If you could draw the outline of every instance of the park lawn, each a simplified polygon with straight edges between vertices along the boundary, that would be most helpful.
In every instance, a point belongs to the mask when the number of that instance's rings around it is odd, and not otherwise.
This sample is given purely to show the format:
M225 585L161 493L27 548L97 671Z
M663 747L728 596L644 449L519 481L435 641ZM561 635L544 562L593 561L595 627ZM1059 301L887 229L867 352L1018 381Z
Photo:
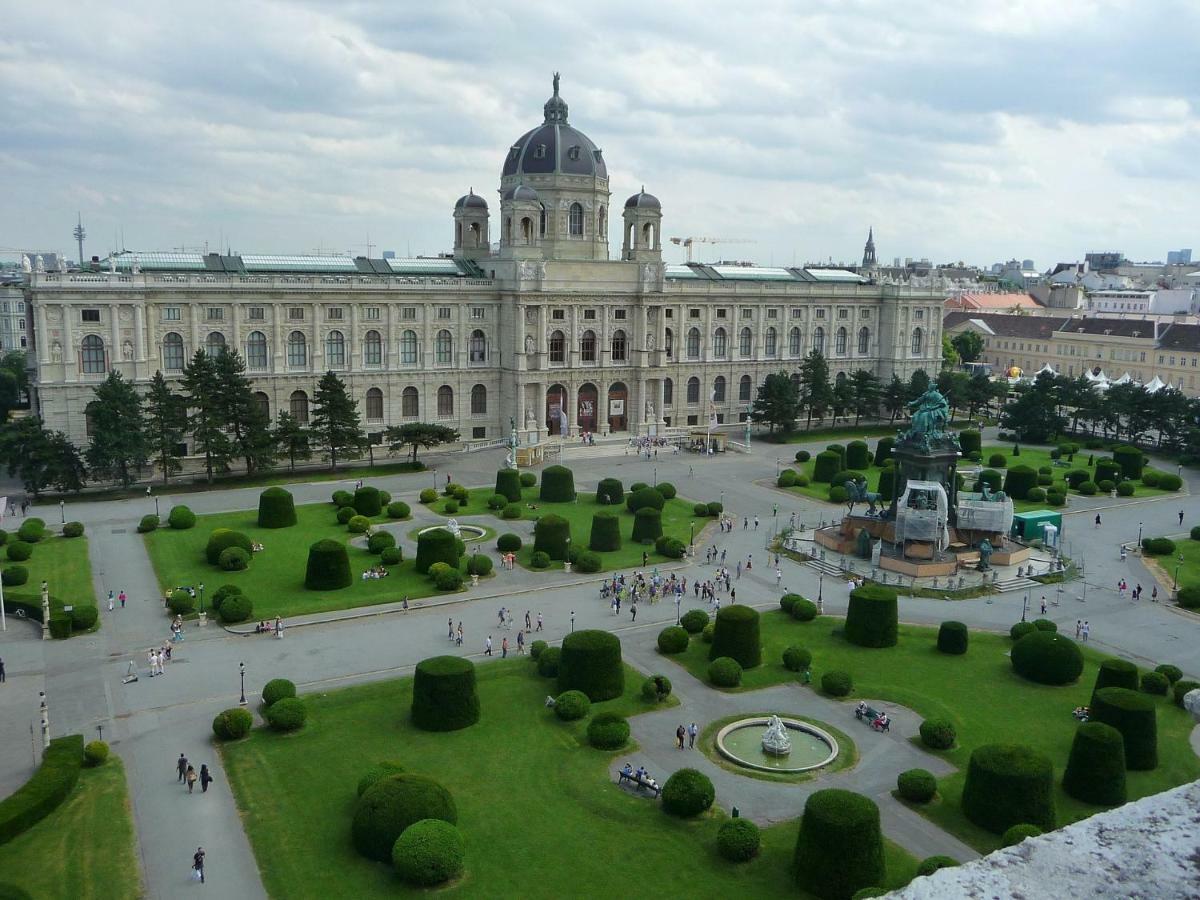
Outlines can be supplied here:
M969 652L961 657L937 652L935 628L900 624L898 646L886 649L869 649L847 643L840 635L843 619L823 616L809 623L797 622L778 610L762 615L763 665L745 671L741 690L752 690L796 679L781 663L783 650L793 644L807 647L813 654L813 689L819 686L822 673L837 669L851 673L855 688L845 704L846 722L853 723L853 705L859 697L892 702L910 708L923 718L949 718L956 727L959 745L943 754L960 771L939 781L943 802L917 810L983 853L1000 847L999 837L971 824L961 812L960 797L970 751L981 745L1001 742L1024 743L1050 756L1059 786L1077 725L1071 714L1075 707L1087 704L1103 654L1084 647L1085 668L1075 685L1055 687L1031 683L1013 673L1008 657L1012 642L1006 635L971 630ZM1190 715L1164 697L1158 704L1159 767L1151 771L1129 771L1126 779L1130 801L1200 778L1200 761L1187 740L1194 723ZM1101 810L1070 797L1058 786L1056 793L1059 825L1069 824ZM708 644L694 640L685 653L673 658L700 679L707 680Z
M617 789L607 769L614 756L638 763L637 751L601 752L584 745L585 723L560 723L542 702L553 683L537 677L528 659L492 662L477 669L482 718L477 725L452 733L421 732L408 722L412 680L408 678L306 696L308 723L302 731L285 737L259 728L243 741L221 746L222 756L268 892L273 897L363 898L425 895L398 882L389 866L362 859L352 847L350 832L357 780L366 769L383 759L397 759L408 771L433 775L453 793L467 847L464 878L438 892L445 896L540 897L597 896L645 898L679 895L706 897L796 895L789 873L797 826L793 821L764 829L760 857L738 866L718 857L715 834L726 813L717 810L690 821L664 815L658 802ZM643 677L627 669L625 696L591 707L631 714L650 709L637 695ZM915 860L902 849L888 845L889 887L900 887L914 876Z
M336 508L330 503L296 505L297 525L288 528L272 529L258 527L256 509L199 516L193 529L175 530L165 526L143 536L162 590L205 583L207 595L223 584L238 584L253 603L252 619L299 615L400 601L405 595L413 599L439 593L427 577L415 571L412 544L404 549L405 562L389 568L388 578L361 580L361 573L379 563L380 557L350 542L357 537L336 521ZM347 543L352 579L351 586L336 591L310 591L304 584L309 545L326 537ZM265 550L255 553L246 571L228 572L208 563L204 553L209 534L216 528L230 528L244 532L253 542L262 544ZM405 543L412 520L395 520L381 516L372 520L375 526L390 524L399 544Z
M901 424L889 424L820 428L793 431L786 434L779 433L758 438L761 443L792 444L825 441L832 443L872 437L893 436L901 429Z
M37 900L124 900L141 895L140 872L135 850L134 833L123 767L120 758L112 756L101 768L84 768L74 791L61 806L32 828L0 847L0 881L20 887Z
M67 538L54 534L33 545L33 552L28 561L17 563L29 569L29 578L24 585L4 588L5 599L41 605L40 587L43 580L48 583L52 612L60 610L65 605L96 605L96 597L92 580L86 536ZM9 535L9 541L16 539L15 532ZM6 560L4 566L14 565Z
M1192 540L1186 532L1171 536L1176 548L1174 554L1154 556L1146 555L1143 561L1155 563L1154 567L1161 569L1163 576L1164 587L1170 588L1174 582L1176 570L1178 566L1178 585L1182 587L1200 584L1200 541ZM1156 537L1161 536L1147 533L1144 537Z

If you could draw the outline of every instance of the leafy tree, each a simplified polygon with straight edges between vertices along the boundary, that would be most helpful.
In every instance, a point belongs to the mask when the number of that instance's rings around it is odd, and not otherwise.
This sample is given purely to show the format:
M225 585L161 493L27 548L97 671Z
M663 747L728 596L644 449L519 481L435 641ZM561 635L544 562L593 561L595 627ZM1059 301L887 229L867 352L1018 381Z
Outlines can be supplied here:
M907 399L907 392L906 387L897 374L893 373L891 380L883 391L883 404L886 410L890 415L890 421L894 422L898 415L904 410Z
M835 379L831 403L834 413L833 423L836 424L838 417L848 417L849 412L853 410L855 397L853 385L849 378L845 377L843 373L839 373L839 376Z
M1054 393L1054 377L1048 374L1038 375L1033 385L1005 407L1001 414L1000 425L1002 429L1014 432L1022 442L1040 443L1045 442L1062 431L1066 421L1057 411Z
M881 400L882 388L881 380L873 373L859 368L850 376L853 392L853 407L855 415L855 425L858 425L862 416L872 417L877 416Z
M307 431L299 421L287 411L280 411L272 435L276 450L280 456L286 456L289 461L290 470L294 472L297 459L308 460L311 456Z
M799 393L800 403L808 411L807 424L810 428L814 414L820 421L824 416L825 412L833 403L833 389L830 383L828 363L818 350L812 350L801 364Z
M957 334L950 340L962 363L969 363L977 361L980 357L984 349L984 340L977 332L967 330Z
M10 350L0 357L0 371L7 372L11 374L16 383L19 404L27 404L30 386L27 365L27 350Z
M269 419L262 411L254 395L250 379L245 376L245 363L238 350L225 348L214 359L217 400L226 412L227 427L231 438L233 451L244 460L248 475L271 467L275 460L275 446L272 440Z
M215 471L226 472L234 453L234 447L225 431L226 413L222 406L219 381L215 359L202 350L198 350L183 371L181 383L186 393L186 403L190 414L188 423L197 448L204 453L207 478L211 484Z
M329 371L321 378L314 395L314 405L311 420L310 432L329 453L332 469L336 469L338 457L356 453L365 445L366 439L357 410L357 402L348 395L345 384L333 371Z
M148 451L152 453L163 475L164 483L169 481L170 476L181 469L179 446L183 441L187 423L187 412L185 399L173 392L161 371L155 372L145 399L145 417L144 429L147 437Z
M385 437L392 452L402 451L405 446L412 446L411 462L416 464L418 447L430 448L459 440L459 432L451 427L437 424L420 422L388 427L385 432Z
M979 408L986 408L993 396L992 382L983 372L977 372L967 380L963 392L963 400L966 404L968 409L968 417L973 417Z
M965 402L970 379L965 373L947 370L939 373L936 382L938 389L946 399L951 409L951 422L957 409Z
M790 377L784 372L768 374L758 388L751 412L751 421L758 423L767 423L772 434L777 427L784 432L791 430L800 411L796 388Z
M149 447L142 414L142 401L132 383L116 371L111 371L103 383L95 388L95 400L88 404L88 414L92 422L92 441L86 452L87 463L93 474L101 479L118 481L126 488L131 484L135 470L140 470L148 461Z
M911 376L906 391L906 400L911 401L917 399L927 391L930 384L930 378L924 369L916 369Z
M47 451L47 475L50 483L57 491L77 493L82 489L87 473L86 467L80 451L69 439L65 433L59 431L49 432Z
M0 425L7 421L10 411L17 408L21 403L20 390L16 377L8 370L0 368Z
M19 476L27 492L38 496L51 485L61 491L78 491L82 488L86 470L79 451L62 432L53 432L46 429L40 419L29 415L0 430L0 458L7 466L9 476Z
M960 357L949 336L943 333L941 341L942 347L942 357L941 370L951 370L957 367L960 361Z

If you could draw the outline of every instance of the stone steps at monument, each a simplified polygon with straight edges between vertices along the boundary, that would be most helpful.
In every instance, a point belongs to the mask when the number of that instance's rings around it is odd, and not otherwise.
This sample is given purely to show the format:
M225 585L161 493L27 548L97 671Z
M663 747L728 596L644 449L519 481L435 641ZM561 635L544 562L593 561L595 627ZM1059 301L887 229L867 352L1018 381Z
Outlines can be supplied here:
M999 580L992 585L996 593L1004 593L1042 587L1044 588L1044 585L1031 579L1022 576L1013 578Z

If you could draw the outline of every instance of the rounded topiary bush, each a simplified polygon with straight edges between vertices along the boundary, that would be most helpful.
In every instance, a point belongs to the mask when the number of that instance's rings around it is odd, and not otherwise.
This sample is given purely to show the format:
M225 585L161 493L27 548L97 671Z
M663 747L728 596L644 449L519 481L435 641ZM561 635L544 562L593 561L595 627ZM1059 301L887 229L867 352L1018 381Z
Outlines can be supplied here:
M229 547L222 551L218 559L218 565L222 570L229 571L244 571L248 566L251 558L249 553L239 547Z
M610 512L599 512L593 515L588 547L595 552L610 552L620 549L621 541L618 516Z
M1007 458L1004 454L998 453L994 453L988 456L988 466L994 469L1002 469L1006 467L1007 463Z
M713 640L708 659L713 660L723 657L730 657L737 661L742 668L753 668L761 664L760 616L757 610L745 605L732 605L721 608L717 613L714 624Z
M706 508L708 517L719 517L723 511L723 503L711 501L706 504Z
M570 536L570 524L566 518L553 514L547 514L538 519L534 528L534 550L544 552L553 560L565 560ZM543 479L543 490L545 485L545 479Z
M1072 683L1078 679L1083 669L1083 656L1077 644L1065 636L1057 633L1035 629L1014 643L1011 653L1011 663L1014 672L1031 681L1049 685L1062 685Z
M693 514L698 517L708 517L708 508L706 503L695 503L693 509Z
M185 530L194 527L196 523L196 517L193 511L185 505L175 505L168 514L167 522L169 527L178 530Z
M230 529L219 528L212 531L208 540L205 551L207 560L210 565L218 565L221 552L230 547L238 547L244 550L248 554L252 554L253 550L251 541L244 533Z
M1144 463L1144 457L1142 452L1138 447L1127 445L1113 447L1112 453L1113 461L1119 466L1124 477L1130 479L1137 479L1141 477Z
M572 469L557 464L546 468L543 472L539 497L542 502L572 502L576 497Z
M624 670L622 661L620 640L610 632L600 630L588 629L569 633L562 642L558 676L559 691L580 690L594 703L620 696L624 689Z
M1021 621L1016 623L1010 627L1010 636L1012 640L1017 641L1025 636L1038 630L1036 626L1033 622L1025 621Z
M632 540L637 543L652 543L663 535L661 514L659 510L649 507L644 507L635 512L632 533Z
M954 867L960 864L951 857L943 855L935 855L922 860L918 865L916 872L917 876L925 876L930 875L942 868Z
M655 488L646 486L629 494L625 501L626 506L629 512L636 513L641 509L648 508L661 511L665 504L665 497Z
M624 490L621 480L614 478L604 478L597 483L596 502L601 505L617 505L624 502Z
M1028 491L1037 486L1037 472L1032 466L1018 465L1007 470L1004 483L1004 492L1010 497L1017 499L1024 499Z
M1200 608L1200 585L1194 584L1179 587L1176 596L1176 601L1179 606L1188 609Z
M1057 624L1050 620L1040 618L1033 620L1034 629L1042 631L1054 633L1058 631L1058 627Z
M709 616L704 610L698 609L692 609L682 615L680 622L681 626L690 634L696 634L702 631L705 626L709 623Z
M482 577L488 575L492 572L494 566L493 561L489 556L482 554L474 554L468 558L467 569L469 575L478 575Z
M793 645L788 647L783 651L782 660L784 667L790 671L799 672L807 670L811 665L812 659L812 655L811 651L805 648Z
M871 800L859 794L839 789L825 789L813 793L806 802L794 853L793 872L800 887L818 897L846 899L862 888L883 884L886 878L884 847L878 806Z
M273 731L288 732L299 730L305 723L307 716L306 706L300 698L291 697L279 700L267 707L264 716L268 724Z
M461 875L464 869L465 841L456 826L440 819L425 819L416 822L404 829L392 848L392 863L400 879L408 884L424 887L441 884Z
M736 687L741 684L743 668L736 660L730 657L720 657L710 662L707 673L709 682L715 686L729 688Z
M830 696L838 698L848 696L853 688L852 676L845 671L833 670L822 674L821 685L823 691Z
M427 574L432 565L441 561L456 571L459 565L459 550L454 535L445 528L436 528L419 534L417 540L417 552L415 562L415 569L418 573Z
M504 497L509 502L520 502L522 498L520 479L520 473L515 469L502 469L497 471L495 483L495 493Z
M956 730L953 724L947 719L927 719L922 722L919 728L920 737L924 745L932 749L942 750L949 749L954 746L956 739Z
M1174 682L1171 689L1173 700L1176 706L1182 708L1185 696L1192 690L1200 688L1200 682L1185 679Z
M68 613L71 623L71 629L75 632L87 631L96 625L99 617L99 611L97 607L89 604L75 604L73 609Z
M682 626L668 626L659 633L657 643L659 651L665 654L674 654L683 652L689 646L689 634Z
M717 839L718 852L723 858L732 862L743 862L751 860L758 854L761 843L760 828L753 822L743 817L724 822L718 830Z
M1133 495L1135 491L1135 485L1130 481L1124 481L1117 484L1115 488L1118 496L1124 497L1128 497Z
M74 521L63 524L62 533L63 537L68 538L75 538L83 535L84 531L84 525L80 522Z
M1143 539L1142 544L1143 550L1151 555L1169 555L1174 553L1176 549L1175 543L1170 539L1163 537L1157 537Z
M258 526L265 528L280 528L294 526L297 522L297 518L292 493L280 487L269 487L260 494L258 513Z
M915 803L927 803L932 800L937 792L937 781L934 775L925 769L910 769L899 774L897 780L897 791L904 800Z
M142 517L137 527L137 533L146 533L155 531L159 527L160 519L158 515L151 514Z
M680 540L667 536L662 536L655 541L655 546L656 552L665 557L671 559L679 559L683 557L687 551L687 546Z
M191 613L195 606L195 599L188 590L178 589L171 592L167 599L167 604L168 608L172 614L185 616Z
M659 482L655 487L665 500L673 500L677 495L677 489L672 483L666 482Z
M438 492L433 488L425 488L420 491L418 499L421 503L430 504L436 501L438 497Z
M785 488L795 486L797 474L795 470L791 469L784 469L780 474L777 480L777 486Z
M336 508L353 507L353 495L351 492L341 489L334 491L331 496L332 502Z
M663 808L667 813L681 817L690 817L698 815L710 808L715 798L715 790L711 781L707 776L693 768L682 768L673 773L664 784L661 795Z
M817 609L816 604L802 597L793 602L791 609L791 615L793 619L804 622L809 622L816 618L817 614Z
M1079 726L1075 734L1063 779L1063 788L1071 796L1084 802L1100 805L1118 805L1126 802L1126 762L1123 736L1116 728L1102 722L1090 721Z
M1022 823L1013 826L1006 830L1002 836L1001 841L1004 847L1014 846L1022 842L1029 837L1035 837L1044 833L1044 830L1032 824Z
M368 539L367 544L368 551L374 554L381 554L386 550L395 547L396 543L396 538L391 532L383 531L374 532Z
M439 656L423 660L417 664L414 674L411 718L414 725L426 731L454 731L476 724L480 715L480 704L477 692L475 666L470 660L454 656Z
M287 679L279 678L268 681L261 694L263 705L269 707L280 700L297 697L295 683Z
M4 568L0 575L0 581L6 586L20 586L26 584L29 578L29 571L27 567L19 565L11 565Z
M795 458L794 456L796 462L803 463L807 462L811 457L810 451L805 450L796 451Z
M223 624L235 624L246 621L251 617L253 610L252 603L250 599L239 593L228 595L220 605L218 615Z
M360 797L377 782L385 778L404 772L405 768L401 763L395 760L384 760L368 769L360 778L356 787L356 796Z
M347 530L353 534L365 534L371 529L371 522L369 518L360 514L356 514L350 518L347 524Z
M657 703L663 701L670 695L672 688L670 680L665 675L657 674L648 677L643 683L641 693L644 700Z
M310 545L306 568L305 585L308 590L333 590L349 587L352 583L352 578L346 545L337 540L323 539Z
M520 536L512 533L504 533L499 536L497 540L497 549L503 553L514 553L520 550L523 543Z
M701 632L701 638L704 643L708 644L712 643L714 628L714 623L711 622L703 628Z
M595 748L608 751L621 749L627 744L630 734L630 727L628 721L622 715L612 712L601 712L594 716L588 724L587 729L588 742Z
M940 624L937 639L937 647L940 652L955 655L961 655L966 653L968 648L968 629L964 623L956 621L947 621Z
M1126 660L1115 658L1107 658L1101 662L1093 689L1093 699L1096 691L1108 687L1120 687L1135 691L1138 686L1138 669L1134 664Z
M782 611L790 615L794 602L802 598L802 596L794 593L786 593L780 597L779 604Z
M1096 483L1090 480L1086 480L1079 483L1077 489L1080 494L1087 496L1096 495L1098 488Z
M981 434L978 430L968 429L959 432L959 441L961 450L965 454L975 451L981 451Z
M1046 500L1046 492L1040 487L1033 487L1028 490L1025 495L1025 499L1031 502L1040 503Z
M411 825L425 819L437 819L454 825L457 821L457 810L453 798L444 786L428 776L409 773L400 773L382 779L369 788L359 799L354 812L352 827L352 840L358 852L367 858L379 861L391 861L393 847L400 836Z
M339 525L347 525L357 514L352 505L338 508L335 518Z
M551 563L551 559L548 553L544 551L534 551L530 557L529 566L534 569L544 569L549 567Z
M1055 828L1053 767L1049 758L1024 745L1008 744L992 744L976 748L971 754L962 795L962 810L972 822L996 834L1001 834L1015 824L1034 824L1046 830Z
M105 741L97 740L86 744L84 748L84 755L86 764L90 767L98 767L104 764L108 759L110 752L109 746Z
M581 719L589 714L591 702L585 693L578 690L567 690L559 694L555 701L554 710L556 716L563 721L573 721Z
M501 518L508 520L513 520L521 518L522 514L522 508L520 504L511 503L503 509L501 513Z
M1177 666L1169 664L1161 664L1154 669L1155 672L1163 675L1171 685L1181 680L1183 676L1182 670Z
M895 646L898 638L897 591L886 586L869 584L855 589L850 594L849 606L844 629L845 638L856 645L875 648Z
M542 677L553 678L557 678L560 663L561 653L561 649L557 647L551 647L547 646L537 657L537 671Z
M27 541L21 540L16 540L6 543L6 554L8 559L17 562L21 562L29 560L33 551L33 545Z
M520 474L520 482L523 488L534 487L537 483L537 477L534 473L528 472Z
M1124 742L1126 768L1132 770L1151 770L1157 767L1157 728L1155 703L1152 697L1125 688L1110 687L1095 691L1089 710L1089 721L1100 722L1111 726L1121 734Z
M213 720L212 729L216 737L221 740L234 740L239 739L247 735L253 725L253 716L247 709L240 707L233 707L218 714Z
M388 504L386 511L389 518L396 519L407 519L411 514L411 510L409 505L401 501L394 501Z
M975 485L975 490L980 492L982 484L987 484L988 488L993 492L1000 491L1003 477L1000 472L990 469L984 469L980 473Z
M501 494L493 494L487 501L488 509L495 511L501 510L510 503L507 498Z

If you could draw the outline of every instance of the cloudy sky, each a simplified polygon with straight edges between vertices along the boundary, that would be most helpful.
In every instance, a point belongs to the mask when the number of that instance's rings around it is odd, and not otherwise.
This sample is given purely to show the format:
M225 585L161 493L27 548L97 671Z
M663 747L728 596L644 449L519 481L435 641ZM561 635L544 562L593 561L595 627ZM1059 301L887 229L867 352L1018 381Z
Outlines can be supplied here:
M51 2L7 5L0 27L0 84L7 121L0 143L0 248L62 249L76 256L70 234L79 209L89 232L85 253L104 255L121 238L130 250L232 246L235 252L363 251L432 254L449 248L453 200L470 186L494 202L505 151L515 138L540 121L553 70L560 70L571 121L604 149L616 201L644 186L663 200L666 235L739 238L749 243L705 248L697 258L734 257L775 264L859 257L868 226L874 225L881 260L908 256L985 264L1016 256L1044 266L1094 250L1121 249L1131 259L1162 259L1169 248L1199 246L1197 152L1200 141L1200 5L1189 0L961 0L955 3L876 0L760 0L749 14L729 2L616 0L594 5L563 0L392 2Z

